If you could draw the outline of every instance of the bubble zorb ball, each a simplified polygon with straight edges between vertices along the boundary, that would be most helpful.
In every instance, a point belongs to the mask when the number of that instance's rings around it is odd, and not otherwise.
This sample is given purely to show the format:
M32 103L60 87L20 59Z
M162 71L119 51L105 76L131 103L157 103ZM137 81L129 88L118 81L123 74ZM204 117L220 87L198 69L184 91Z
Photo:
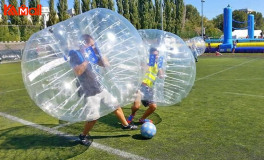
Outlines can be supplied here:
M145 30L140 30L138 31L142 38L146 49L149 53L149 58L145 63L147 68L147 72L144 77L140 90L141 90L141 99L149 101L153 101L159 105L157 106L167 106L175 104L179 102L188 95L194 83L195 78L196 74L196 67L194 59L191 51L184 41L181 38L174 34L160 30L150 29ZM159 55L153 55L157 51Z
M194 37L194 38L187 40L186 43L192 51L195 51L197 55L198 56L202 55L205 51L206 47L205 41L200 37Z
M26 45L23 53L22 62L22 70L24 83L29 94L32 99L41 109L52 116L64 121L88 121L97 119L115 110L119 106L123 106L130 103L132 94L136 92L137 88L140 84L143 75L141 65L145 54L142 48L142 40L136 29L123 17L115 12L107 9L94 9L87 12L69 19L40 31L31 36Z
M156 128L154 124L150 122L145 122L141 127L141 131L140 129L141 135L145 138L152 138L156 133Z

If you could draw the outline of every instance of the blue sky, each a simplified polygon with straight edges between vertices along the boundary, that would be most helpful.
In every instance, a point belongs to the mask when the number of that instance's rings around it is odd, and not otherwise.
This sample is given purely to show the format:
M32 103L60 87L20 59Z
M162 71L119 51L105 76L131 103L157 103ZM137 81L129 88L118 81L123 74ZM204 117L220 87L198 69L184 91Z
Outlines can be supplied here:
M264 17L264 0L205 0L204 4L203 5L203 13L206 18L211 19L222 13L223 13L223 8L225 8L229 3L233 10L246 8L259 12L261 12ZM190 4L196 7L201 14L201 0L184 0L185 2L185 4Z
M264 17L264 0L205 0L203 7L204 9L203 13L205 14L203 15L209 19L211 19L222 13L223 13L223 8L230 4L233 10L240 9L248 8L258 12L261 12ZM196 7L199 12L201 12L201 0L184 0L185 2L185 4L190 4ZM71 8L73 7L73 1L75 0L68 0L68 7ZM42 5L47 6L48 6L48 0L41 0ZM57 1L59 0L55 0L55 4L57 4Z
M264 17L264 0L205 0L203 7L204 9L204 16L211 20L213 18L222 13L223 13L223 8L230 4L233 10L246 8L251 9L258 12L261 12ZM190 4L197 8L198 11L201 12L201 0L184 0L185 2L185 4ZM74 0L68 0L68 6L69 8L73 8L73 4ZM50 0L41 0L41 4L44 6L48 6L48 1ZM55 6L57 6L57 4L58 0L55 0Z

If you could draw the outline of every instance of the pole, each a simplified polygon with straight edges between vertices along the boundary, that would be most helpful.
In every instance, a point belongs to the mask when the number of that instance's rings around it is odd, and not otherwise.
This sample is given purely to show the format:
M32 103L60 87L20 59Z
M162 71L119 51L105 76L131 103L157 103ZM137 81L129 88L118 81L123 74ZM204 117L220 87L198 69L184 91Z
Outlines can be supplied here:
M17 25L18 29L19 40L18 41L22 40L21 39L20 36L21 36L20 32L19 25Z
M81 0L79 0L80 13L81 15L82 13L82 9L81 4ZM75 14L76 14L76 13L75 12Z
M203 2L205 2L205 0L201 0L201 4L202 2L201 7L202 20L201 25L201 30L202 38L204 38L204 33L203 20Z
M44 23L44 28L47 28L46 21L46 16L45 13L43 17Z
M163 9L162 0L160 0L160 5L161 19L161 28L163 31Z

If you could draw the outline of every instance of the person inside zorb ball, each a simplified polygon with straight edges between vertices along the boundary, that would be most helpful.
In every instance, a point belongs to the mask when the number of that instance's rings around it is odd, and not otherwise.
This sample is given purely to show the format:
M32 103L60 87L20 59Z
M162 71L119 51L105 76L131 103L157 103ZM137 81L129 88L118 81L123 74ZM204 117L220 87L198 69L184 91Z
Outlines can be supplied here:
M203 38L199 37L196 37L192 38L186 41L187 46L188 45L192 52L196 62L198 62L198 56L200 56L204 53L206 48L205 41L204 42Z
M129 129L134 128L127 124L126 120L120 107L132 102L130 95L136 92L138 86L140 85L143 74L141 65L146 56L144 49L141 48L142 44L142 40L136 29L122 16L110 10L106 9L97 8L47 28L32 35L25 46L22 59L22 71L24 83L29 94L33 101L44 111L52 116L62 120L74 122L83 121L89 121L94 122L99 118L114 111L123 125ZM91 127L95 123L91 123Z
M139 108L141 103L148 108L138 121L139 123L152 122L152 120L146 118L150 115L157 109L157 105L162 106L167 106L175 104L179 102L188 95L194 83L196 72L196 68L193 56L191 51L183 40L177 36L171 33L160 30L150 29L146 30L140 30L138 31L142 38L144 42L145 48L149 49L149 59L145 62L145 66L147 71L144 77L140 87L136 94L136 98L131 108L131 115L127 118L127 122L130 123L133 121L135 115Z

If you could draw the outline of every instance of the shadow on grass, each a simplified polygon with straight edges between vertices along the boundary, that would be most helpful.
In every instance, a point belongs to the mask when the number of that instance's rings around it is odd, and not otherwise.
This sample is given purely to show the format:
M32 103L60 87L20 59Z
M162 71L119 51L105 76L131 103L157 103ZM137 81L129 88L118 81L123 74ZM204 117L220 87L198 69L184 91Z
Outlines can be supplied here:
M130 137L130 135L117 135L115 136L90 136L94 139L99 139L112 138L119 138L126 137Z
M20 127L16 127L3 130L0 131L0 137L1 141L0 146L1 149L21 149L40 148L38 147L42 148L49 147L47 148L54 147L73 147L79 144L79 141L77 141L77 137L69 139L65 137L53 135L28 126L22 126Z
M135 134L137 135L133 135L132 138L138 140L151 140L148 138L143 137L141 134Z
M124 130L120 127L122 126L118 119L114 114L115 113L112 113L100 118L95 125L92 130L92 131L99 132L120 132ZM71 133L79 134L83 129L84 125L84 122L78 122L65 127L61 130ZM133 123L139 127L139 129L141 125L142 124L138 123L139 118L144 114L145 110L141 109L139 110L138 110ZM147 117L152 120L155 125L158 125L162 120L158 114L154 112L150 117ZM130 108L123 108L124 114L126 115L126 119L130 112L131 112ZM64 121L60 121L61 125L62 124L66 123Z
M41 130L33 128L29 126L22 126L20 127L16 127L3 130L0 131L0 159L66 159L74 157L86 151L90 146L86 146L80 145L80 142L76 140L71 140L64 137L53 135Z

